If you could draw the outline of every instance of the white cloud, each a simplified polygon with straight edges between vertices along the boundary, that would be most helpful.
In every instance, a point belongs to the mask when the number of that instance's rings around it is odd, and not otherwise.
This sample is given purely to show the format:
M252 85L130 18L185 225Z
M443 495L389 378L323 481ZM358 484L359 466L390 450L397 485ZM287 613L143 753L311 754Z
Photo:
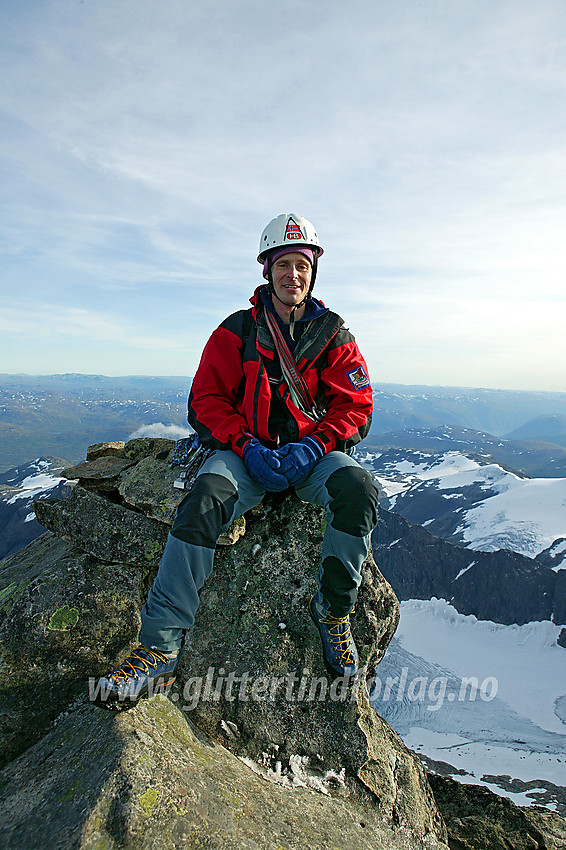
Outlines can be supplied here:
M164 438L177 441L186 437L194 431L188 427L184 428L173 425L166 425L160 422L157 422L142 426L128 436L128 440L131 439L145 437L160 438Z
M165 335L159 336L151 333L150 327L147 333L127 320L122 320L110 313L104 313L73 307L63 308L50 304L30 306L22 305L17 308L7 307L0 317L0 331L6 334L23 335L37 339L47 340L70 337L88 343L88 341L117 344L122 346L153 351L157 349L184 351L188 350L188 345L184 340Z
M446 371L447 347L418 351L431 335L452 347L456 382L521 381L529 369L531 389L549 378L540 354L560 345L555 317L563 312L566 118L562 107L566 68L566 8L561 0L454 3L449 0L304 4L294 0L277 7L250 0L200 5L171 0L166 5L118 0L111 4L53 2L33 8L8 0L0 8L0 40L4 55L0 103L6 126L0 143L5 163L4 208L0 229L4 323L29 343L50 337L55 363L59 340L83 334L83 361L92 373L100 363L99 342L114 343L148 374L158 367L175 374L180 353L190 370L210 330L227 313L244 305L260 279L254 256L260 231L271 216L293 209L314 219L326 247L317 292L346 317L358 337L383 336L398 350L412 332L411 353L387 366L383 379L439 383ZM514 301L522 306L523 348L517 343L515 373L492 344L492 360L468 362L477 337L472 320L460 322L460 334L446 334L455 316L480 309L503 329L517 323ZM382 348L367 350L372 374L383 370ZM58 317L57 330L43 327L39 313L49 322ZM28 318L13 298L31 305ZM529 350L542 338L540 353ZM529 312L538 324L528 329Z

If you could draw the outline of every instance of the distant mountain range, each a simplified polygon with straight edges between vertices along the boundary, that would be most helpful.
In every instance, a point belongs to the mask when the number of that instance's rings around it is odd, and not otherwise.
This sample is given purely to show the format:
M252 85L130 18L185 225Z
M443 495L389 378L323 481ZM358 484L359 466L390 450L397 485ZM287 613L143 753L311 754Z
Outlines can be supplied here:
M107 439L126 439L140 427L154 423L181 429L186 428L186 403L192 379L181 376L133 376L113 377L77 374L38 376L0 374L0 473L38 456L63 456L74 462L84 458L87 445ZM540 468L564 461L566 457L566 437L562 438L560 430L566 417L566 393L544 393L478 389L374 384L375 411L368 444L384 444L383 434L410 429L435 429L449 426L476 431L497 438L525 429L518 434L519 438L540 441L552 436L552 446L517 447L512 457L525 450L525 467L529 464L530 451L535 453L533 463L523 471L541 476ZM500 455L500 463L508 462Z
M566 415L566 393L535 392L449 387L416 386L373 383L375 408L370 435L407 429L422 428L435 428L447 425L458 426L500 437L506 436L521 439L545 440L551 435L550 442L565 445L560 441L566 433L564 426ZM527 423L532 423L525 433L514 433L520 428L527 427Z
M439 427L429 428L409 428L381 434L370 434L364 443L373 449L395 448L411 452L436 453L457 450L469 455L477 455L482 462L494 461L505 467L533 477L566 477L566 448L557 443L540 442L509 439L459 426L444 425Z
M566 568L556 571L538 561L509 550L481 552L460 547L437 537L425 528L411 523L395 512L381 509L378 525L372 536L374 557L380 569L392 586L400 600L441 598L451 603L456 610L463 614L474 614L478 619L507 624L523 624L533 621L553 620L555 624L566 625Z
M157 422L167 425L185 426L186 420L186 406L190 379L179 377L138 377L112 378L94 375L67 374L46 376L0 375L0 473L38 456L65 456L73 463L85 458L87 445L105 440L114 439L124 440L141 426Z
M508 624L552 619L555 624L566 624L566 478L531 478L508 471L493 461L493 456L455 450L431 452L386 447L381 450L363 446L357 450L356 457L378 482L382 507L380 520L372 538L375 557L382 571L401 600L441 598L447 600L462 614L475 614L479 619ZM450 439L445 433L443 445Z
M511 440L534 441L556 444L566 447L566 416L561 416L556 414L539 416L507 434L507 438Z

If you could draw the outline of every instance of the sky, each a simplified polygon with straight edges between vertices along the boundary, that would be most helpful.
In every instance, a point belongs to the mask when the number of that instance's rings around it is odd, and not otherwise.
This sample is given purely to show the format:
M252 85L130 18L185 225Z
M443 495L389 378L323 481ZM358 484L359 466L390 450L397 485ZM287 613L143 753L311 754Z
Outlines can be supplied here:
M291 0L277 4L251 0L0 0L0 372L193 375L209 333L230 313L245 306L262 277L256 258L260 234L268 221L283 212L295 212L313 221L323 246L315 294L342 316L357 339L374 382L566 391L566 98L566 4L559 0Z

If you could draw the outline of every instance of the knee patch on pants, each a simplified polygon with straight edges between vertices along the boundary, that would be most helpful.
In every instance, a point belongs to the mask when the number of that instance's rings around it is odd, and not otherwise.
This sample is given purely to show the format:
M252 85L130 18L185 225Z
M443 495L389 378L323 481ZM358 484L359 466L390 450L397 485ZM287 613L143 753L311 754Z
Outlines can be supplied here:
M377 489L370 474L362 468L353 466L346 466L337 470L330 475L326 483L326 488L332 499L330 506L334 516L332 526L338 530L359 537L363 537L370 533L377 523L378 511L378 496Z
M238 496L237 491L231 481L220 475L212 473L204 473L197 477L190 491L178 507L174 523L171 532L172 536L185 542L204 547L214 549L223 527L230 521Z

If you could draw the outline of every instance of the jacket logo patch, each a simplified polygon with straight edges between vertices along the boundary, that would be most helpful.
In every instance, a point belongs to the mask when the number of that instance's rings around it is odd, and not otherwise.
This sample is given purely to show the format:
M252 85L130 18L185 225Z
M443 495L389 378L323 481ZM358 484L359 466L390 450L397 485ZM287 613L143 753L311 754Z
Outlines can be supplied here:
M362 366L359 366L358 368L347 373L347 376L356 391L364 389L370 386L370 381L366 372Z
M287 224L284 239L287 240L293 240L302 239L303 235L301 230L298 224L291 218L289 218Z

